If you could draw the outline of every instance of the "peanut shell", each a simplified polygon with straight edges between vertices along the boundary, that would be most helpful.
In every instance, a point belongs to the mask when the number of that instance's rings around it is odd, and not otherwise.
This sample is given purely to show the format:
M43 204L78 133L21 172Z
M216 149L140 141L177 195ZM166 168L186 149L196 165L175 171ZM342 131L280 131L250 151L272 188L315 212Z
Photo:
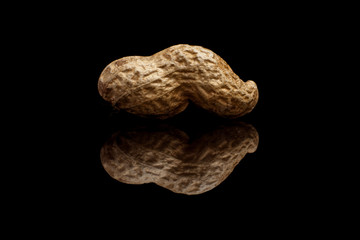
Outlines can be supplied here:
M112 62L102 71L98 83L98 88L100 95L117 109L121 109L140 116L149 116L163 119L171 117L185 110L190 101L199 106L222 117L235 118L250 112L255 106L259 97L257 86L254 81L249 80L245 82L239 78L222 58L210 50L200 46L193 46L185 44L178 44L150 56L130 56L121 58Z

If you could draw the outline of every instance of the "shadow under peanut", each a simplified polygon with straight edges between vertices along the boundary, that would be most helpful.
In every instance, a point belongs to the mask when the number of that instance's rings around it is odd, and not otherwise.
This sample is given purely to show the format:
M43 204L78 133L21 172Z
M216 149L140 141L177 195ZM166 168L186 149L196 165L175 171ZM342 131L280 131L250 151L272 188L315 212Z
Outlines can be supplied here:
M228 177L239 162L243 159L246 154L255 152L258 146L259 138L257 131L252 125L241 122L232 122L225 125L221 125L205 133L193 140L183 131L170 125L163 125L148 127L140 127L120 131L112 135L104 145L101 150L100 156L102 164L107 173L113 178L121 182L129 184L142 184L151 182L177 193L192 195L200 194L208 191L216 187Z

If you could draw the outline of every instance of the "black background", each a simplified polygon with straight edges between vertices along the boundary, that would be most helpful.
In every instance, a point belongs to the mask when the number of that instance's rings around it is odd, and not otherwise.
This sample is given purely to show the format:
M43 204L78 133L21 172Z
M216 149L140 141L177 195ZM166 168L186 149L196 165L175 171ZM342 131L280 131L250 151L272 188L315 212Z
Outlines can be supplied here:
M238 221L232 221L230 217L248 220L260 217L266 221L273 221L273 215L282 220L281 225L291 226L291 220L298 216L307 217L310 212L312 216L323 215L324 204L318 196L324 191L323 181L313 175L317 173L315 161L318 157L313 151L318 149L316 132L309 131L319 125L314 114L318 112L316 99L317 92L303 84L305 79L311 82L311 72L321 45L315 35L320 31L316 23L307 21L313 14L310 7L305 9L300 7L268 5L241 7L234 4L195 6L190 3L184 3L173 7L147 6L114 7L110 5L68 8L50 17L52 23L40 31L44 34L31 51L38 53L38 46L45 50L41 64L50 67L44 82L51 91L44 91L34 99L41 105L39 112L45 116L38 122L45 131L36 142L38 155L37 172L31 177L36 181L22 182L26 189L31 189L34 200L41 205L50 204L44 217L66 216L70 222L87 219L91 222L95 219L107 221L111 217L116 221L124 220L129 224L147 224L153 222L155 216L162 220L158 224L185 217L185 221L182 225L188 228L202 222L206 222L212 227L223 221L230 224L229 228L238 227ZM174 193L155 184L129 185L114 180L104 170L100 161L100 148L113 133L132 124L152 122L124 113L115 113L97 92L97 82L102 70L112 61L125 56L137 55L148 56L173 45L183 43L202 46L213 51L223 58L242 80L255 80L259 89L259 102L252 112L240 120L253 125L258 131L260 140L257 152L246 155L226 180L217 187L201 195L189 196ZM211 115L198 108L192 106L171 121L180 124L190 136L197 136L218 123L227 121ZM324 84L322 79L317 79L312 85ZM39 133L37 128L32 131L33 137Z

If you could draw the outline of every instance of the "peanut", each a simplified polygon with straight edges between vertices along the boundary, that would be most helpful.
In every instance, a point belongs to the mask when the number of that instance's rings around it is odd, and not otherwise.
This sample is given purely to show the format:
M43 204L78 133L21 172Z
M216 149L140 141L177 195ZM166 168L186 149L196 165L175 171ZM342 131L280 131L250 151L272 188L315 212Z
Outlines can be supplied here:
M103 146L101 150L100 156L103 167L111 177L121 182L131 184L140 184L152 182L176 193L191 195L200 194L210 190L216 187L228 177L235 167L246 154L255 152L258 146L259 138L257 131L253 126L240 122L236 122L225 126L220 126L202 135L193 141L189 141L188 135L184 132L168 125L158 126L155 129L151 128L140 128L120 131L114 134Z
M185 110L190 101L203 108L224 117L232 118L241 116L252 111L258 100L258 91L256 83L250 80L243 82L223 59L210 50L199 46L193 46L185 44L178 44L150 56L130 56L121 58L110 63L102 72L99 78L98 87L100 95L117 109L123 109L128 112L142 116L151 116L162 119L171 117Z

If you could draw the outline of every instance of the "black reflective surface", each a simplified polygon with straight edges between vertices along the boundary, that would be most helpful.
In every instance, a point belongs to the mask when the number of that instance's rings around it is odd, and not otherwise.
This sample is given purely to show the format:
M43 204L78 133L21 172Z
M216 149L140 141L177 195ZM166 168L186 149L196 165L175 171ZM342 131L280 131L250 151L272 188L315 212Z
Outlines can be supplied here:
M303 208L305 202L309 202L313 193L317 191L310 179L314 157L308 153L313 146L309 142L314 141L316 132L308 133L307 128L314 119L306 106L309 96L302 72L294 69L294 62L289 61L303 50L299 45L286 45L286 38L276 38L274 31L267 28L251 28L246 34L239 37L219 34L214 37L211 26L209 31L175 32L171 35L155 35L150 39L138 34L106 38L100 25L82 38L73 40L74 50L68 51L67 60L57 67L64 69L64 76L57 83L56 107L42 109L46 116L43 120L49 136L38 143L46 161L42 164L44 177L40 178L39 183L50 183L52 187L43 187L41 191L85 211L88 205L100 212L110 212L126 208L157 212L170 210L179 214L186 213L192 216L198 212L235 212L238 217L245 209L285 210L289 207ZM111 61L126 56L134 55L147 56L179 43L199 45L210 49L223 58L241 79L255 81L259 90L259 100L252 112L238 119L230 120L220 118L190 104L184 112L169 120L144 119L122 112L116 113L100 96L97 89L98 78L101 72ZM259 136L256 149L243 155L242 134L236 135L236 125L240 122L253 127ZM136 168L127 168L128 172L124 176L126 165L120 165L119 154L127 154ZM176 180L187 182L182 185L175 184ZM47 143L52 148L43 148L43 142ZM170 165L166 167L162 159L166 159ZM55 120L53 125L46 125L50 120ZM220 156L226 164L220 164ZM113 28L108 30L116 35ZM213 178L207 183L210 174Z
M202 4L196 9L193 4L177 3L151 7L154 2L148 1L149 7L134 1L136 6L129 7L98 3L92 11L82 5L78 7L64 5L60 11L50 8L43 11L47 16L37 18L36 23L28 23L34 16L18 22L27 29L13 29L20 34L13 49L20 47L28 51L12 53L14 59L8 61L15 71L5 68L4 72L10 73L12 77L4 77L4 83L14 83L14 88L3 87L3 92L9 94L3 103L21 116L13 120L15 127L3 125L12 135L6 142L14 147L10 157L3 155L3 163L12 162L11 168L3 165L2 172L10 174L2 183L12 192L2 194L2 198L11 200L14 205L4 204L4 209L9 209L16 231L28 233L17 224L22 221L27 226L38 218L57 228L49 234L69 233L69 221L81 234L95 230L101 221L107 226L100 233L113 232L116 238L126 236L122 232L129 226L134 226L133 237L139 232L156 237L162 233L169 239L183 231L186 238L191 238L193 229L199 230L201 240L218 229L223 239L242 237L242 220L254 226L257 232L269 233L257 224L262 220L265 226L273 222L273 230L280 233L289 226L298 226L295 235L308 229L310 220L314 229L318 227L320 216L329 216L338 203L328 201L344 197L335 188L345 189L347 183L341 183L343 172L336 170L338 166L350 167L344 161L357 161L340 155L330 164L334 151L348 152L348 148L330 147L324 139L336 144L350 139L333 137L334 130L342 132L342 124L330 124L334 116L342 117L348 102L349 98L339 98L336 91L330 91L329 86L347 86L354 78L337 78L333 81L324 75L332 73L323 57L330 61L338 60L329 41L342 34L337 34L331 20L337 21L337 11L324 11L325 5L317 9L311 4L282 5L271 3L255 4L254 8L238 7L234 4L218 2ZM179 43L199 45L210 49L223 58L241 79L255 81L259 89L259 101L252 112L236 120L252 126L260 138L255 152L248 153L239 161L236 154L238 145L241 141L232 129L225 137L221 129L231 128L232 122L211 115L193 106L175 118L160 122L149 119L140 119L125 113L115 113L98 94L97 83L101 71L113 60L132 55L147 56ZM223 174L219 167L219 179L199 194L183 194L185 190L177 188L180 194L168 189L171 178L162 187L154 183L130 184L119 181L113 177L123 180L122 173L103 165L120 158L102 159L102 149L113 142L115 151L122 149L139 163L147 163L147 172L141 175L148 180L158 173L158 156L166 154L179 164L168 169L167 174L174 173L181 177L181 161L195 161L195 169L200 168L197 161L214 159L223 154L236 158L228 167L229 171ZM204 166L204 175L189 170L190 176L200 182L204 182L208 167ZM177 145L170 152L163 146L162 139ZM31 231L45 232L43 224L37 224ZM171 236L164 233L163 222L169 223ZM326 28L330 29L329 36L320 37ZM332 13L334 17L322 18L324 12ZM157 150L156 154L149 152L151 143ZM234 234L228 237L222 235L232 229ZM324 119L317 118L325 113L324 109L329 110ZM329 196L321 198L326 189L330 192ZM146 226L151 224L155 225L146 230L138 225ZM9 115L3 114L3 119L12 119ZM25 68L32 62L31 72ZM108 227L107 222L111 222L116 226ZM131 173L135 181L139 175ZM225 228L217 228L223 221ZM94 223L91 227L83 222ZM329 164L335 168L329 171Z

